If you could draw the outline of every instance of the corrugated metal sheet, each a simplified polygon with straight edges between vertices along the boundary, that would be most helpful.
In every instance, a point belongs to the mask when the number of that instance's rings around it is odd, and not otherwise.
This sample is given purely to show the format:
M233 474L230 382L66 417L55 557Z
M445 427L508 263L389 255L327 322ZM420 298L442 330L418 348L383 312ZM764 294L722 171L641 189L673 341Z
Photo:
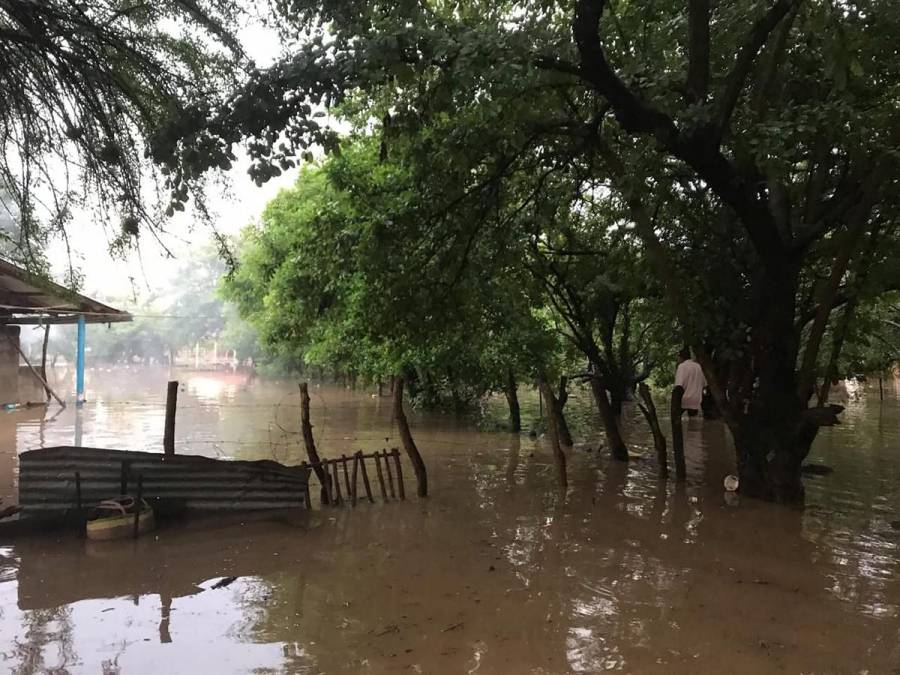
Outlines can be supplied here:
M100 501L120 494L123 471L127 481L126 494L135 493L138 475L142 476L143 494L148 500L159 499L195 510L248 510L293 508L305 505L310 471L307 466L288 467L272 461L229 461L189 455L167 455L155 453L72 447L54 447L28 451L19 455L19 503L27 513L62 511L77 507L76 471L80 475L82 507L93 507Z

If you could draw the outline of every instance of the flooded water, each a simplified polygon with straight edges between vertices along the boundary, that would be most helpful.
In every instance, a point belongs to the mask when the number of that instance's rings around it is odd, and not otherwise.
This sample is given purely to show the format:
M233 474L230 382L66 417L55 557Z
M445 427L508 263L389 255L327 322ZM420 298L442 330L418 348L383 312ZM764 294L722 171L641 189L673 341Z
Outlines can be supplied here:
M569 456L570 490L559 494L551 453L540 438L480 431L474 422L446 416L411 414L413 431L427 463L432 494L428 499L315 511L299 519L198 519L134 541L97 545L69 535L0 542L0 661L12 673L571 673L793 673L848 674L900 672L898 557L900 534L889 525L900 518L900 414L893 390L883 404L870 392L849 402L843 425L823 432L810 460L834 467L834 474L807 478L808 506L802 512L750 501L726 505L721 478L732 469L732 454L722 425L693 419L685 424L689 479L685 488L658 482L645 427L626 422L632 450L648 456L622 467L596 451L598 439L586 392L576 392L569 406L578 446ZM161 450L166 371L90 371L84 410L0 412L0 495L15 495L15 453L43 445L71 444ZM176 452L300 462L297 384L212 374L182 374ZM327 456L398 445L387 400L324 385L312 389L312 415L320 450ZM504 414L498 401L488 406L487 417ZM535 399L525 401L526 417L535 415ZM407 494L415 493L407 470Z

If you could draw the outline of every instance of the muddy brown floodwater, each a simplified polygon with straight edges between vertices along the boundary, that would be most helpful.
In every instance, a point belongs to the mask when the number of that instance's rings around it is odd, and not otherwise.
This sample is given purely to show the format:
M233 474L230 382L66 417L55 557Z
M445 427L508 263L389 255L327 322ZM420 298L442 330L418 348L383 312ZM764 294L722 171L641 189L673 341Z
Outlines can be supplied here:
M413 430L428 466L432 495L425 500L320 510L289 520L205 519L170 527L140 540L94 545L71 535L0 542L0 661L12 673L574 673L900 673L898 554L900 535L889 523L900 518L899 419L897 394L891 389L884 403L865 391L848 402L843 426L823 432L810 459L835 468L831 475L806 478L808 505L802 512L746 500L726 505L721 478L732 469L732 454L720 423L693 420L685 423L689 481L683 490L657 480L646 428L627 410L626 425L633 450L648 457L625 466L610 463L600 451L586 392L576 392L569 406L580 446L570 453L570 489L559 494L551 454L540 438L479 431L473 422L440 415L411 414ZM69 444L161 450L166 371L89 371L89 401L83 410L0 412L0 496L14 496L16 453L43 445ZM297 384L226 375L182 373L176 452L300 462ZM312 416L321 451L329 455L396 445L388 400L331 386L312 387ZM488 406L487 420L503 414L500 402ZM71 373L55 373L64 390ZM535 399L524 406L534 416Z

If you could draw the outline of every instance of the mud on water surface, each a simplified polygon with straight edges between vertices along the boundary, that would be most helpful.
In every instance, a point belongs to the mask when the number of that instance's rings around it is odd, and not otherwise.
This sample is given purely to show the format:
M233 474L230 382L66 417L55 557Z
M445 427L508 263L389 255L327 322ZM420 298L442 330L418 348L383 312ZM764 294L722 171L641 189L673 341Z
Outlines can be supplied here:
M632 410L625 413L631 448L648 459L611 465L598 446L587 394L576 391L569 405L580 447L569 454L570 490L559 494L550 451L540 438L478 431L473 422L440 415L411 414L414 435L429 467L429 499L323 510L290 520L218 519L188 522L139 540L99 545L68 536L0 542L0 669L15 673L417 673L900 673L898 554L900 535L889 523L900 518L900 414L894 390L884 403L865 391L848 401L843 426L823 431L810 460L834 467L834 474L806 478L808 505L802 512L749 501L727 506L721 485L734 460L722 425L693 419L685 424L689 479L684 490L658 481L647 432ZM0 412L0 497L15 495L16 453L43 445L81 443L87 446L161 450L166 371L89 371L90 400L83 410ZM297 383L250 380L241 375L181 373L177 452L295 462L301 461ZM312 415L320 450L327 456L396 445L388 400L325 385L312 390ZM55 373L65 389L69 373Z

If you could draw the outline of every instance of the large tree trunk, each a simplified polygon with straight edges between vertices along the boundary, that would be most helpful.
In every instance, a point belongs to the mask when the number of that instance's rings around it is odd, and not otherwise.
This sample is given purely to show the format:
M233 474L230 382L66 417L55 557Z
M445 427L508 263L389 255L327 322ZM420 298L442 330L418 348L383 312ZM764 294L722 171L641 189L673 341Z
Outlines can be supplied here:
M550 385L542 377L538 382L542 398L546 401L548 410L548 425L551 444L558 471L558 477L561 488L566 489L568 485L567 476L567 469L566 458L561 446L557 416L553 414L554 410L558 409L558 403Z
M404 381L402 377L397 377L394 382L393 391L393 405L394 417L397 422L403 445L413 467L417 480L417 493L419 497L427 497L427 474L425 465L411 434L403 405L403 390Z
M617 418L611 406L606 390L596 377L590 377L591 387L604 427L611 454L614 459L621 461L629 461L628 451L620 432Z
M628 399L628 386L623 377L617 375L606 379L611 408L613 413L617 418L621 417L624 402Z
M839 406L807 409L811 389L804 384L808 374L796 370L799 347L799 338L795 326L797 272L790 264L782 268L768 271L760 287L762 314L754 326L751 341L756 386L745 412L739 411L736 419L730 424L735 443L741 493L785 503L803 502L804 490L801 478L801 465L808 454L819 427L836 423L835 414L843 409ZM815 365L814 355L805 355L804 360Z
M511 369L507 372L507 379L505 387L505 395L508 403L510 423L510 430L515 433L521 432L521 415L520 406L517 394L517 383L514 375Z

